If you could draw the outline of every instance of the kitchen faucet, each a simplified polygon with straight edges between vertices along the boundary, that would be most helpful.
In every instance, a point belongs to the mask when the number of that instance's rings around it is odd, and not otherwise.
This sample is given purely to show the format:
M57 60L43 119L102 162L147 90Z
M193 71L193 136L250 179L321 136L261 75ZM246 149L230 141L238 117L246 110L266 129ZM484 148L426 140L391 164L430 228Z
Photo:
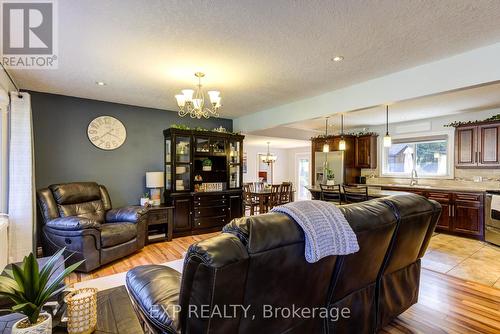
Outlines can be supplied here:
M410 186L413 186L418 185L418 177L417 172L415 168L413 168L411 173L411 177Z
M416 169L416 163L414 154L413 153L411 154L412 158L413 167L411 173L411 177L410 186L413 186L418 185L418 175Z

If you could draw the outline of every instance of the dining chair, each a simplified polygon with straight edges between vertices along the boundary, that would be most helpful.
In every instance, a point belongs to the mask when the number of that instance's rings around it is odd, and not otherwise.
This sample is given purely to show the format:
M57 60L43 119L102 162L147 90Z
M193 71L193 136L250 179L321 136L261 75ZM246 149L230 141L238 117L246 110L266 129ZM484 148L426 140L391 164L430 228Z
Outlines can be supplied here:
M248 183L244 183L243 186L243 187L248 186L251 192L252 191L253 193L254 187L254 183L252 182L246 182Z
M339 184L335 185L330 185L320 184L321 193L320 194L320 200L334 203L340 205L342 204L342 200L341 189Z
M245 214L249 209L249 213L252 217L255 214L256 210L259 211L259 204L258 202L252 194L253 192L252 188L250 184L244 184L243 187L243 200L245 208Z
M254 185L254 189L252 190L256 191L260 191L264 190L264 182L255 182Z
M279 204L285 204L290 202L291 200L292 183L290 182L284 182L281 184L280 191L280 195Z
M269 210L276 206L280 204L281 190L281 185L271 185L271 192L270 194L268 206Z
M368 187L366 186L351 186L343 185L344 197L346 203L354 203L366 201L369 199L368 196Z

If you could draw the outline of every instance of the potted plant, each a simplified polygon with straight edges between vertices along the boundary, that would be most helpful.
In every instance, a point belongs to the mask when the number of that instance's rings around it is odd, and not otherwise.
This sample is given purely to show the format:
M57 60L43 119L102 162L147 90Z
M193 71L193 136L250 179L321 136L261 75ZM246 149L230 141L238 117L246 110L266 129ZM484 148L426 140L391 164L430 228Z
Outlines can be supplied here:
M11 308L11 312L23 313L26 317L16 322L12 328L12 333L16 334L23 333L49 334L52 333L52 319L50 314L46 312L42 312L42 308L48 300L62 292L66 287L63 282L65 278L79 266L84 261L80 261L66 268L61 272L56 274L56 270L64 263L58 261L65 249L65 247L51 257L40 270L37 261L32 253L25 257L21 265L14 264L11 270L5 270L7 276L0 276L0 294L5 296L12 300L15 305Z
M149 195L148 193L144 193L140 199L140 204L141 206L145 206L149 204L149 199L150 201Z
M334 185L335 183L334 174L332 169L328 168L325 169L327 180L326 184L329 185Z
M208 159L204 159L202 163L202 170L205 171L211 171L212 169L212 162L211 160L207 158Z

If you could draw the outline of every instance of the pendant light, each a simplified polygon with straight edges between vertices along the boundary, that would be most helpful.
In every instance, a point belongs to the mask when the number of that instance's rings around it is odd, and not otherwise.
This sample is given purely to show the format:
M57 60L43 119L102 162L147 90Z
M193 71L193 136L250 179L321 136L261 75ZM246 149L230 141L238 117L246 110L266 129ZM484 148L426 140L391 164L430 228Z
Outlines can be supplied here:
M344 139L344 130L343 126L344 122L344 116L345 115L341 114L341 140L339 142L339 150L341 151L345 151L346 147L346 143Z
M383 139L383 146L386 147L391 147L392 143L392 140L390 134L389 136L389 132L388 109L388 105L386 105L386 133Z
M325 153L329 152L330 148L329 149L328 138L328 118L330 117L326 117L325 132L325 142L323 146L323 152Z
M269 150L270 142L267 142L267 154L265 155L261 155L260 157L262 162L267 164L268 165L275 163L277 160L277 156L274 155L270 153L270 148Z

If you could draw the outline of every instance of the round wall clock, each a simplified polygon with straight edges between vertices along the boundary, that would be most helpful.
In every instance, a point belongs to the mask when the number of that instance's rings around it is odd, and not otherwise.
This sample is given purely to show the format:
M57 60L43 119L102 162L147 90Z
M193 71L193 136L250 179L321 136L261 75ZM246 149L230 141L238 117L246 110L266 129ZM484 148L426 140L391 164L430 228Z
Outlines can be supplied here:
M105 150L113 150L118 148L125 142L127 135L125 127L121 121L111 116L100 116L91 121L88 126L87 133L90 142L98 148Z

